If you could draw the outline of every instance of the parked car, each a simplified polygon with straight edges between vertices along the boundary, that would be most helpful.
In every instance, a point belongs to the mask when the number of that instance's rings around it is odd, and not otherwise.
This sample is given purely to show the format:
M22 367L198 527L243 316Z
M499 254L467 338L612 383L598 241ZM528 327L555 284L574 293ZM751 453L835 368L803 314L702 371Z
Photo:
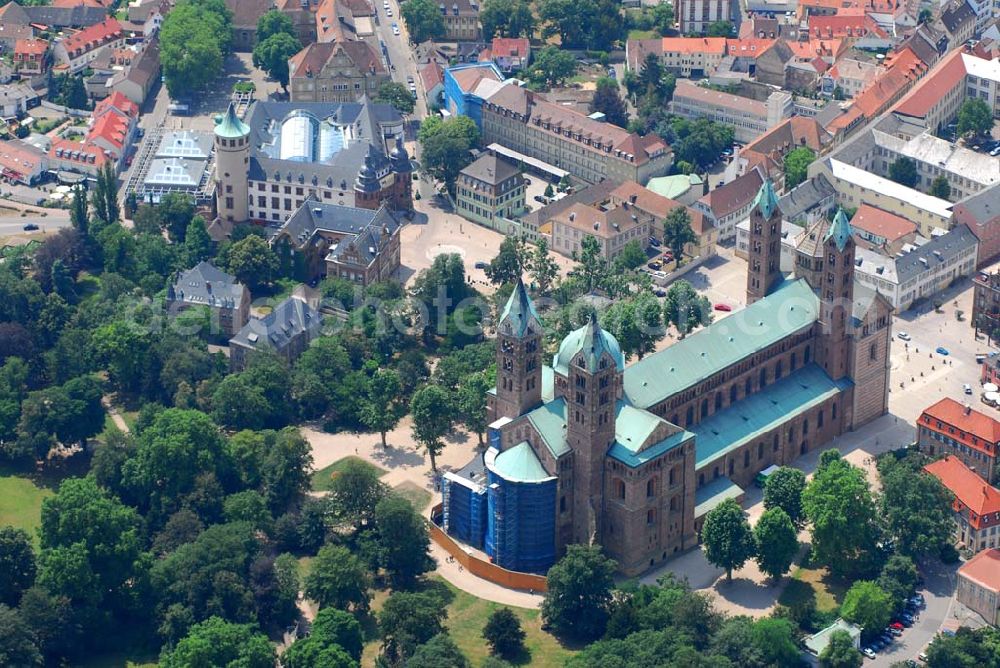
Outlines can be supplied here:
M895 637L899 637L901 636L903 632L901 628L890 628L889 631L890 634Z
M659 248L661 244L660 240L655 237L651 236L649 238L649 243L651 246Z
M732 308L728 305L724 303L717 303L713 306L715 310L725 312L731 312Z
M483 270L488 267L488 263L487 263L483 261L479 261L475 263L474 268Z
M901 630L905 627L903 625L901 622L897 621L893 621L889 626L890 629Z
M666 291L661 288L654 288L653 290L653 294L657 297L666 297L667 293Z
M964 384L963 385L963 390L964 394L969 395L973 394L972 390L971 385L967 383L966 383Z
M38 225L33 223L28 223L23 226L23 230L26 231L36 231L40 229Z
M407 76L406 80L407 80L408 85L414 85L415 83L413 76Z
M392 31L395 36L399 36L400 34L400 30L398 24L394 22L391 26Z
M944 346L940 346L938 347L937 347L935 352L936 352L940 355L944 356L948 356L950 354L949 350L943 347Z
M391 7L390 8L386 8L385 11L387 17L393 17L393 11Z
M875 659L877 655L875 651L870 647L865 646L862 650L862 652L868 659Z
M918 593L911 597L910 601L915 603L917 606L922 607L925 605L925 600L922 594Z
M919 653L917 657L920 661L925 662L926 662L928 657L926 653L927 652L921 652Z
M662 267L662 263L658 261L652 261L647 264L647 267L654 270L660 270Z
M915 621L913 616L908 614L904 614L900 618L905 627L911 627Z
M903 331L897 334L897 337L901 340L906 341L910 341L911 337L907 332Z

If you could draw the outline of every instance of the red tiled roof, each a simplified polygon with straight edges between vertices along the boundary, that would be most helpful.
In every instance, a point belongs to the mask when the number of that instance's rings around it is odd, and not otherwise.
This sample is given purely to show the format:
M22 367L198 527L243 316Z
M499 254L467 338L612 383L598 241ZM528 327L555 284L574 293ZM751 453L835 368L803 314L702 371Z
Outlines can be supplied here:
M117 114L109 113L98 118L87 134L88 141L93 141L99 138L103 139L120 152L124 149L125 141L128 131L129 122L126 118Z
M711 53L719 55L725 55L727 47L727 38L699 37L671 37L669 38L664 38L660 41L661 53L683 53L687 54L704 53Z
M103 148L86 143L81 143L59 138L53 141L48 154L51 159L68 161L100 168L109 159ZM89 156L93 156L93 162L89 161ZM58 155L61 148L63 155ZM75 152L76 156L72 157Z
M430 91L437 86L443 84L443 69L438 62L430 62L419 71L424 90Z
M884 210L867 204L861 204L851 221L852 227L864 230L870 233L884 238L890 243L916 231L917 226L907 219Z
M748 151L756 151L764 155L774 158L779 159L792 149L802 146L808 147L818 154L831 142L832 138L815 119L801 116L793 116L775 126L748 144L741 153L741 157Z
M44 155L41 151L30 145L17 140L0 141L0 167L25 175L33 173L38 163Z
M973 435L991 444L997 444L1000 440L1000 422L985 414L969 408L966 414L967 407L952 398L944 398L923 411L920 421L923 425L936 430L937 428L930 423L931 418Z
M955 496L956 510L962 511L967 509L970 514L969 521L978 529L984 516L1000 512L1000 491L990 485L976 473L965 465L958 457L950 455L924 466L924 470L939 479L944 486ZM986 518L986 523L991 524L990 518Z
M726 39L726 51L728 55L736 57L753 57L761 55L769 49L778 40L766 38L749 37L738 39Z
M86 51L123 36L123 30L121 25L114 17L109 17L102 22L87 27L64 38L62 42L67 52L71 54L78 50Z
M18 39L15 44L15 53L29 55L43 55L47 50L49 45L47 41L38 39Z
M971 580L993 592L1000 592L1000 550L992 548L980 552L962 566L958 572L959 576Z
M822 16L818 15L810 16L808 21L809 35L815 38L859 38L869 34L873 34L880 37L888 36L882 28L864 13L852 14L839 13L833 16Z
M493 58L507 57L505 58L518 57L525 57L530 51L530 41L526 38L510 38L494 37L490 48Z
M711 191L699 200L710 208L717 219L722 219L745 206L756 196L763 184L763 179L758 169L752 169L730 182Z
M891 68L878 77L855 98L853 107L862 112L865 117L872 118L884 112L893 99L912 81L909 76L899 68Z
M964 80L966 73L961 48L953 51L932 70L921 83L908 93L896 106L894 110L905 115L921 118L925 116L937 102L941 100L945 92L959 86L964 86Z
M139 110L138 106L120 91L114 91L111 95L98 102L95 106L93 114L94 118L99 118L111 109L123 113L127 116L135 118L139 116Z

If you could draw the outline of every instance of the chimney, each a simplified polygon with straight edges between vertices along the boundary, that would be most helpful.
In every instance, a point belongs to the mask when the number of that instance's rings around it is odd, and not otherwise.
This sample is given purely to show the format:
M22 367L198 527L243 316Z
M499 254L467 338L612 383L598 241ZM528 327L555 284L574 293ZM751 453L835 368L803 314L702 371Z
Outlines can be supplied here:
M971 414L971 407L969 404L965 404L964 407L964 415L968 416L969 415Z

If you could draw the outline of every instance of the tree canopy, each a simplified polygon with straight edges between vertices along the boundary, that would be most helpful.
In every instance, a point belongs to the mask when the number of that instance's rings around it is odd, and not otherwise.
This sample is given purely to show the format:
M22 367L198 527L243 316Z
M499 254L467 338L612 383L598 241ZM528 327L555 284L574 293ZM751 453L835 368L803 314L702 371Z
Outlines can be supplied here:
M434 0L407 0L401 4L400 13L405 22L411 41L418 44L428 40L443 37L445 30L444 21L440 10Z
M212 0L181 0L164 19L160 32L160 60L166 85L171 97L175 99L183 99L205 89L222 72L224 60L230 49L232 39L231 14L223 2Z
M725 569L727 580L732 581L732 570L741 568L747 560L755 556L756 550L753 533L742 509L734 500L728 499L707 514L702 530L702 539L707 560L713 565ZM777 559L769 559L764 562L777 568Z
M806 180L808 167L815 159L815 153L808 147L802 146L794 149L785 155L783 162L786 190L793 188Z
M970 137L983 137L990 134L993 126L993 114L985 100L978 98L970 98L963 103L959 110L957 120L957 132L962 135Z
M611 606L613 582L612 577L616 565L614 561L605 557L598 546L588 547L577 545L568 545L566 554L550 568L547 574L547 590L542 606L542 617L560 633L583 639L593 639L603 634Z

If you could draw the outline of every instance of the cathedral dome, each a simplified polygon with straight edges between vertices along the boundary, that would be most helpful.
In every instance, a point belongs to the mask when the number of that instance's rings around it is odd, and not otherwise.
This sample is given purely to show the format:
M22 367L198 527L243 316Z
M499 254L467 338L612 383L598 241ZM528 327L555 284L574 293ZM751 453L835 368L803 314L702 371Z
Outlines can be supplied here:
M610 356L619 372L624 372L625 360L619 344L615 337L601 328L597 321L596 315L592 315L587 324L571 333L563 340L553 361L553 368L562 375L567 375L571 364L578 354L582 352L584 361L589 372L595 372L600 369L599 362L606 352Z

